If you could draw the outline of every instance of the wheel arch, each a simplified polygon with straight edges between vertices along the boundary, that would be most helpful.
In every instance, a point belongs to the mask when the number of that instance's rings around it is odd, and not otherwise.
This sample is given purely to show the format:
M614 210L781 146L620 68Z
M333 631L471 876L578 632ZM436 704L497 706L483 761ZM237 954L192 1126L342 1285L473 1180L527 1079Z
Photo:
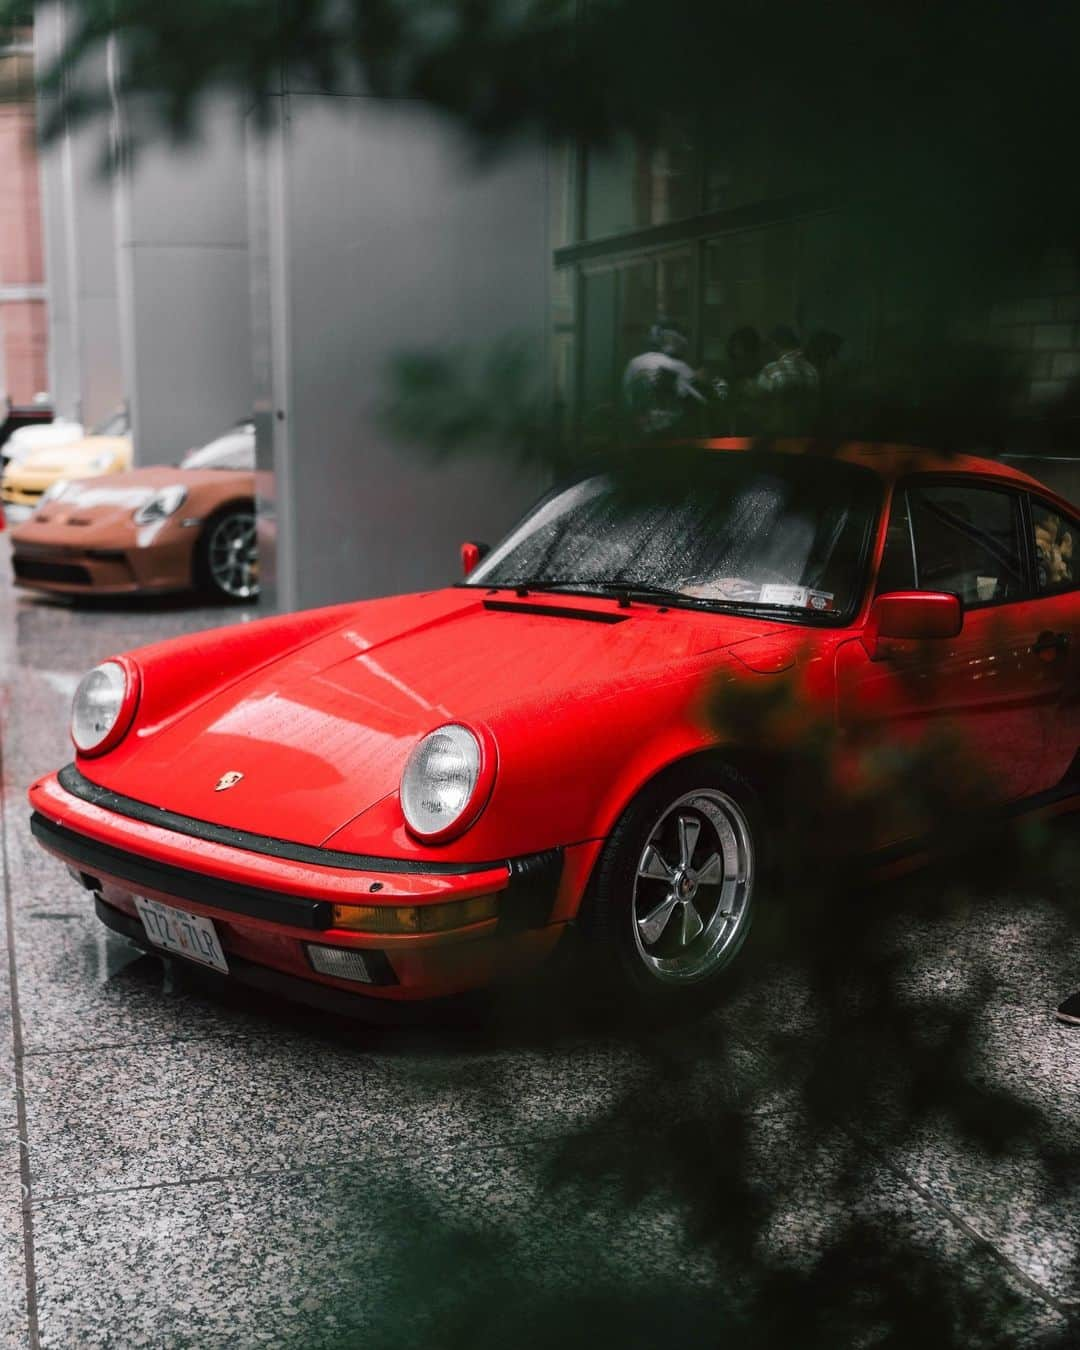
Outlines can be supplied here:
M223 502L217 504L202 518L200 528L194 534L190 557L191 586L196 589L202 584L199 572L201 564L201 551L209 529L222 517L240 508L249 508L257 520L257 508L256 499L250 494L239 493Z
M605 800L596 817L595 837L601 841L582 881L577 908L587 892L608 841L617 824L640 796L666 777L697 764L705 771L710 764L722 764L736 771L746 782L766 808L779 799L779 786L792 757L781 752L772 752L738 742L669 747L666 754L654 754L648 767L626 773Z

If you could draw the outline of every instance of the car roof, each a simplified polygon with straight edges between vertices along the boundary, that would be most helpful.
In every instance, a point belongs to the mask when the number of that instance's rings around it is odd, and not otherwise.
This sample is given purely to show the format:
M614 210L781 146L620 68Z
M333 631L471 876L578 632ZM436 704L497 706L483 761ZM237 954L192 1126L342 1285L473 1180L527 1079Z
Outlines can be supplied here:
M759 447L784 453L820 456L865 466L889 482L916 474L927 473L968 474L993 478L1012 485L1037 490L1042 494L1064 500L1039 480L1017 468L989 458L965 454L935 451L920 447L885 443L847 442L801 439L775 439L766 443L750 438L729 437L692 441L693 445L709 450L744 451Z

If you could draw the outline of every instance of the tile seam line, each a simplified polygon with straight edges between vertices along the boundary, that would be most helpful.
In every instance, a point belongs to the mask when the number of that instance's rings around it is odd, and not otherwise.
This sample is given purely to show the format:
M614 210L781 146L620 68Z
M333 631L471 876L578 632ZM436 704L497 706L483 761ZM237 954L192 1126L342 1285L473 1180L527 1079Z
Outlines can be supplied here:
M256 1037L232 1036L226 1033L219 1036L192 1035L166 1036L135 1041L104 1042L92 1045L74 1043L45 1048L23 1048L21 1052L23 1059L36 1059L52 1057L68 1058L75 1055L87 1055L128 1050L142 1050L192 1044L204 1045L243 1044L253 1041Z
M36 1278L28 1123L23 1077L22 1022L19 1002L10 860L7 838L7 811L4 794L0 794L0 870L3 874L3 900L5 924L7 932L7 953L9 973L9 997L11 1010L17 1121L19 1142L20 1178L22 1193L21 1209L28 1340L31 1350L40 1350L40 1337L36 1293ZM7 718L0 718L0 783L5 780L4 740Z
M1060 1298L1049 1290L1000 1249L977 1228L911 1176L879 1147L853 1130L844 1129L844 1133L856 1144L866 1148L870 1156L876 1156L881 1164L907 1187L963 1234L976 1250L988 1255L993 1262L1008 1271L1041 1301L1058 1314L1067 1318L1073 1317L1080 1308L1080 1300ZM745 1050L753 1057L763 1061L766 1053L760 1044L744 1034L733 1039L741 1041ZM801 1108L796 1104L790 1111L796 1112Z
M861 1140L891 1173L946 1219L972 1242L975 1247L991 1257L993 1261L1004 1268L1053 1310L1063 1316L1073 1316L1080 1303L1056 1295L999 1248L972 1223L957 1212L866 1140Z
M327 1165L337 1163L377 1163L400 1157L410 1158L431 1153L429 1149L419 1145L413 1149L397 1147L371 1153L362 1159L352 1155L342 1155L341 1159L323 1158L309 1166L266 1170L236 1171L172 1178L113 1187L90 1187L75 1190L39 1191L31 1203L35 1208L42 1209L50 1205L134 1194L155 1190L169 1190L203 1185L230 1184L279 1178L304 1178L314 1175L326 1176ZM489 1151L503 1153L519 1149L539 1148L563 1137L528 1134L491 1145ZM476 1149L472 1143L462 1144L437 1150L441 1154L455 1154ZM764 1109L754 1115L777 1115L790 1114L793 1108ZM604 1133L618 1133L612 1129Z

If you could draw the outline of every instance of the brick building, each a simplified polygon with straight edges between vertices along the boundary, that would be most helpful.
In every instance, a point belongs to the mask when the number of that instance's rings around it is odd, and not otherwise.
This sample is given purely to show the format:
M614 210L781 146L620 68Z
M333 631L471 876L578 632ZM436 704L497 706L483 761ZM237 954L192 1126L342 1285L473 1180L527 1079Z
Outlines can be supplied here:
M35 139L35 115L32 85L32 48L30 32L15 34L0 46L0 84L16 90L16 99L0 103L0 399L5 393L14 405L27 404L48 385L47 327L38 167Z

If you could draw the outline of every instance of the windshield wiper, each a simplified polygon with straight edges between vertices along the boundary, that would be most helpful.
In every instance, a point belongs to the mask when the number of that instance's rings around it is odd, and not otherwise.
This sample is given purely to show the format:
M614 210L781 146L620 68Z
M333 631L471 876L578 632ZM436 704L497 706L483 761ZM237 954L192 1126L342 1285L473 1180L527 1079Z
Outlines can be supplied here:
M718 597L690 595L672 588L634 582L591 582L568 580L528 579L514 582L492 583L486 587L491 590L511 590L523 598L531 593L551 593L574 594L615 599L621 607L628 607L632 601L637 600L668 606L699 609L720 613L767 619L795 619L801 622L830 624L836 617L835 611L818 611L794 605L766 604L750 601L725 600Z
M532 593L555 593L576 594L615 598L622 604L629 604L630 600L637 598L670 603L696 600L674 589L645 584L602 581L555 580L540 579L503 583L499 589L511 589L522 596Z
M523 596L532 593L556 593L585 595L616 599L622 607L628 606L634 599L666 605L731 609L729 604L706 597L693 596L672 588L636 582L556 580L543 579L503 583L491 589L510 589Z
M782 618L792 618L802 622L833 624L838 616L836 611L822 611L796 605L762 604L755 602L731 602L733 612L763 619Z

